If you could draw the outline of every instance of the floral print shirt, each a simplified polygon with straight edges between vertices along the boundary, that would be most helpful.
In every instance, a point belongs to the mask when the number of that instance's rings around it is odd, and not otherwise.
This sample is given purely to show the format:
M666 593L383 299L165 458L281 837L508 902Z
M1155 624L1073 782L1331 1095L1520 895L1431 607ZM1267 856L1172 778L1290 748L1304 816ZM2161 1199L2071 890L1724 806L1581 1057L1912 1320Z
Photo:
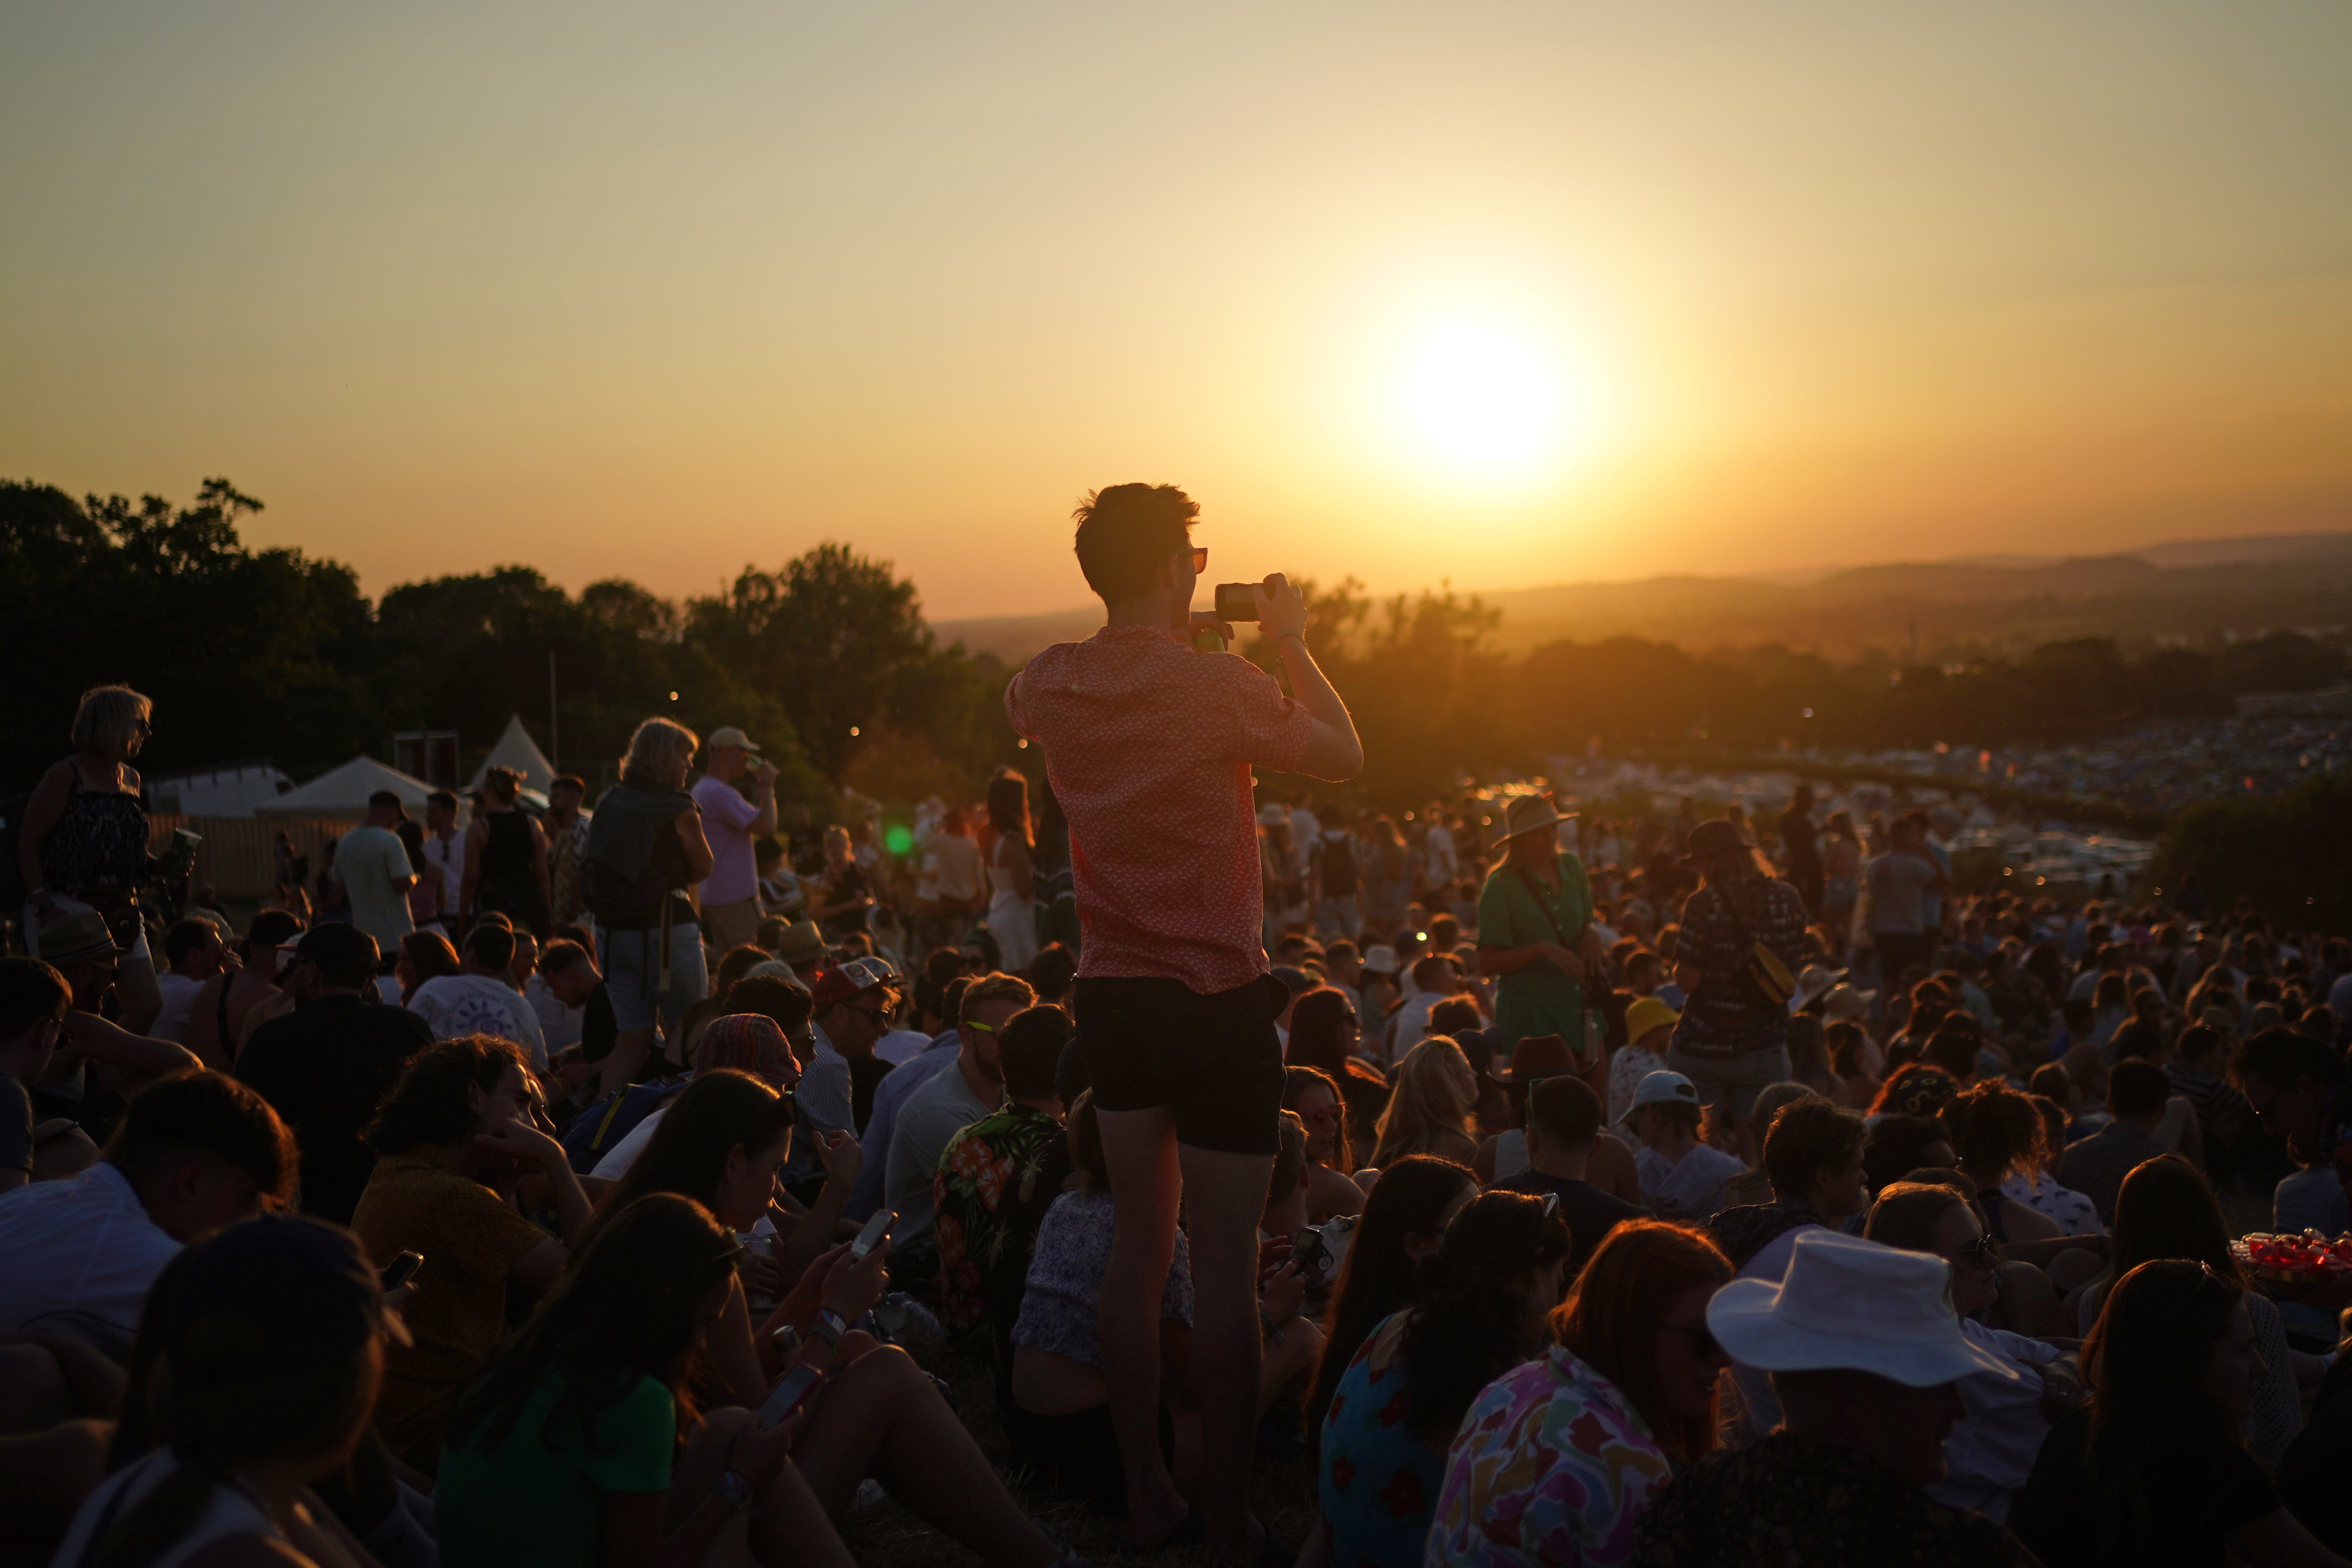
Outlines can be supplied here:
M1423 1561L1433 1568L1444 1565L1618 1564L1630 1560L1637 1523L1652 1500L1674 1479L1670 1463L1643 1418L1612 1384L1562 1347L1556 1347L1490 1384L1471 1405L1451 1447Z
M1325 1417L1320 1442L1319 1503L1328 1563L1342 1568L1419 1568L1430 1532L1431 1510L1443 1473L1444 1460L1407 1423L1409 1368L1400 1350L1376 1367L1375 1348L1395 1342L1393 1315L1369 1332L1335 1389Z
M1047 1113L1009 1101L953 1136L942 1150L933 1183L943 1322L950 1332L965 1332L985 1321L993 1323L1000 1340L1009 1341L1044 1215L1062 1192L1072 1165L1062 1124Z

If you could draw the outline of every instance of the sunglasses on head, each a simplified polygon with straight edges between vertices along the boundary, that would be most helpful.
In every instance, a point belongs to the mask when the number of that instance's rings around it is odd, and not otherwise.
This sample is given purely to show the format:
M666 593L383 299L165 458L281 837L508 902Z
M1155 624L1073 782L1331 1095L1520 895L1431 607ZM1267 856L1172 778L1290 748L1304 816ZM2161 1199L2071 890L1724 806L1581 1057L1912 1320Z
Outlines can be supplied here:
M1958 1249L1954 1261L1981 1270L1991 1270L1999 1260L1994 1241L1989 1235L1980 1235Z

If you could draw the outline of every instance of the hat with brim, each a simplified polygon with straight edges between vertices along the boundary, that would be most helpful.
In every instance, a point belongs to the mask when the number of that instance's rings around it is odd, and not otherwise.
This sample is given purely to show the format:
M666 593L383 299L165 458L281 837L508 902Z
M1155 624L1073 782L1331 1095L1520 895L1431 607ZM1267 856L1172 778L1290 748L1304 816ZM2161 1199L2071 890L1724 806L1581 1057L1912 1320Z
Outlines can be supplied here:
M1290 815L1287 808L1277 803L1267 803L1260 807L1257 813L1257 821L1262 826L1270 827L1289 826Z
M1619 1119L1621 1125L1631 1122L1633 1111L1645 1105L1661 1104L1686 1105L1696 1110L1703 1109L1703 1100L1695 1084L1685 1075L1666 1070L1657 1070L1645 1075L1640 1081L1624 1115Z
M757 754L761 748L751 740L741 729L732 726L723 726L708 736L705 742L706 748L710 751L732 748Z
M1845 977L1846 971L1815 963L1805 965L1801 971L1788 1005L1791 1014L1803 1010L1816 998L1825 994Z
M56 967L80 963L117 962L121 952L103 917L95 911L86 910L60 914L39 927L39 957Z
M1488 1068L1486 1075L1492 1082L1507 1087L1524 1086L1546 1078L1560 1076L1574 1070L1574 1058L1566 1038L1557 1034L1524 1037L1512 1047L1507 1065Z
M1563 819L1549 798L1539 795L1513 796L1507 804L1498 837L1505 840L1549 829L1556 829Z
M1654 996L1642 996L1628 1005L1624 1016L1625 1032L1629 1042L1638 1042L1661 1026L1672 1027L1679 1023L1680 1014L1664 1001Z
M775 956L787 964L801 967L817 963L826 955L827 946L820 929L814 921L804 920L789 924L778 939Z
M1752 843L1728 820L1718 818L1698 823L1690 833L1682 864L1686 868L1695 868L1706 858L1730 849L1753 847Z
M1822 1016L1829 1021L1854 1021L1866 1017L1877 993L1874 990L1861 990L1850 984L1841 984L1832 986L1822 996Z
M1906 1251L1827 1228L1810 1228L1798 1234L1782 1279L1735 1279L1714 1294L1706 1311L1707 1329L1734 1361L1767 1372L1848 1370L1872 1373L1914 1388L1935 1387L1982 1372L2012 1381L2021 1375L2009 1363L1969 1341L1960 1329L1951 1292L1951 1265L1934 1255Z
M1400 972L1401 961L1394 949L1387 944L1375 944L1365 951L1361 958L1361 966L1367 973L1383 975L1394 975Z

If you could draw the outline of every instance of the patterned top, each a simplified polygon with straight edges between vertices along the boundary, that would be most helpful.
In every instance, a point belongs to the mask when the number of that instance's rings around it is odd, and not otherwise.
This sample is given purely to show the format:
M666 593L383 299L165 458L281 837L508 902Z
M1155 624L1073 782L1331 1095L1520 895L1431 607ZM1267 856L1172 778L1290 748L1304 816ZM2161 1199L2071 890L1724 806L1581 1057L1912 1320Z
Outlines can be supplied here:
M2084 1194L2057 1184L2040 1172L2031 1176L2013 1173L2001 1183L2002 1194L2055 1220L2068 1236L2095 1235L2102 1228L2094 1205Z
M1430 1568L1451 1565L1617 1564L1630 1560L1637 1521L1674 1478L1670 1463L1643 1420L1614 1385L1562 1347L1553 1346L1543 1356L1503 1375L1485 1389L1470 1407L1451 1448L1424 1558Z
M1113 1199L1107 1192L1066 1192L1054 1201L1039 1228L1013 1339L1014 1343L1060 1354L1088 1366L1099 1367L1098 1315L1103 1282L1110 1258L1114 1226ZM1187 1237L1180 1227L1160 1307L1161 1320L1191 1323L1194 1309Z
M1682 931L1676 950L1678 963L1696 964L1703 973L1697 992L1686 1000L1669 1044L1672 1049L1703 1056L1729 1057L1785 1047L1789 1017L1784 1008L1763 1002L1746 978L1754 946L1760 943L1777 954L1793 974L1799 967L1808 917L1801 894L1787 882L1758 876L1701 888L1685 901L1681 917Z
M1062 1126L1052 1115L1010 1101L953 1136L942 1151L934 1180L936 1240L940 1261L941 1318L951 1332L962 1332L987 1320L1008 1349L1040 1226L1073 1167Z
M1395 1354L1397 1315L1391 1315L1368 1334L1336 1386L1321 1431L1318 1494L1328 1563L1347 1568L1419 1568L1431 1533L1432 1507L1444 1476L1444 1461L1406 1422L1409 1368L1401 1352ZM1385 1363L1375 1367L1376 1349L1392 1349Z
M1250 766L1296 770L1311 738L1312 716L1267 674L1233 654L1197 653L1172 632L1141 626L1107 626L1085 642L1056 644L1036 654L1008 685L1004 705L1015 731L1045 747L1052 786L1069 823L1073 876L1081 929L1082 976L1172 976L1204 996L1240 987L1264 973L1263 901Z
M1639 1526L1632 1562L1652 1568L2036 1568L2036 1559L2007 1529L1981 1516L1937 1502L1855 1448L1802 1439L1782 1429L1747 1449L1718 1451L1696 1462L1657 1499Z

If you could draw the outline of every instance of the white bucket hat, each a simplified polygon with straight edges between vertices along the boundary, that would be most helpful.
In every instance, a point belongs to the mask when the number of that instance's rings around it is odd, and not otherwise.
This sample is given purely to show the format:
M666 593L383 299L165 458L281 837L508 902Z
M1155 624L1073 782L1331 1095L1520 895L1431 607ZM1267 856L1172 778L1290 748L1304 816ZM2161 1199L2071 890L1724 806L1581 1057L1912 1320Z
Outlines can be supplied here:
M1692 1080L1681 1074L1664 1069L1649 1072L1638 1083L1632 1100L1620 1121L1620 1125L1630 1124L1634 1110L1643 1105L1662 1103L1688 1105L1696 1109L1703 1107L1702 1098Z
M1769 1372L1851 1370L1870 1373L1915 1388L1934 1387L1981 1371L2015 1380L2018 1372L1963 1336L1950 1291L1950 1264L1932 1255L1906 1251L1823 1227L1798 1234L1783 1279L1736 1279L1717 1291L1706 1309L1710 1332L1736 1361Z
M1374 974L1392 975L1400 972L1401 965L1399 956L1393 948L1386 944L1374 944L1362 954L1361 963L1364 970Z

